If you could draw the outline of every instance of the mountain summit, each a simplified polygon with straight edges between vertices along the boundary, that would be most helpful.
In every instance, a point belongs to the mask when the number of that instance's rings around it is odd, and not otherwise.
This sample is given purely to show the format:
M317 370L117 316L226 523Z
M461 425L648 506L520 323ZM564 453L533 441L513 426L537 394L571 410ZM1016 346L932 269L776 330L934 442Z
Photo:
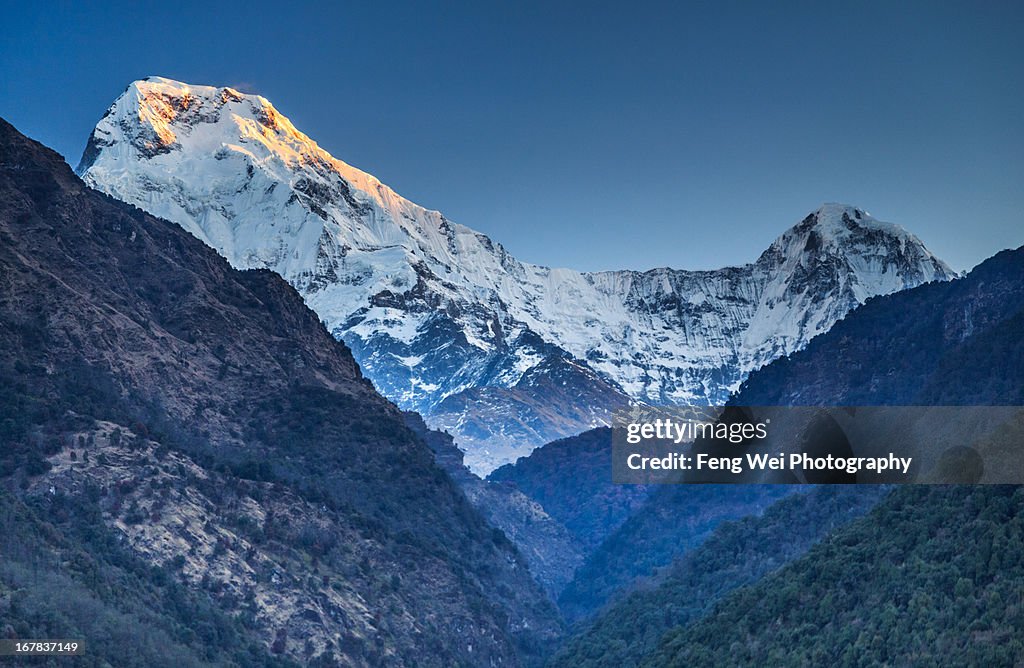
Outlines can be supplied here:
M916 237L853 206L827 204L784 233L753 264L710 271L665 269L587 273L520 262L489 237L406 200L376 178L331 156L260 96L154 77L131 84L96 125L78 170L87 183L110 195L177 223L219 251L237 268L271 268L295 286L337 337L344 340L375 387L403 408L422 412L430 425L451 430L475 470L484 472L524 454L541 443L608 422L611 410L633 400L655 403L723 403L750 371L798 349L869 297L955 276Z

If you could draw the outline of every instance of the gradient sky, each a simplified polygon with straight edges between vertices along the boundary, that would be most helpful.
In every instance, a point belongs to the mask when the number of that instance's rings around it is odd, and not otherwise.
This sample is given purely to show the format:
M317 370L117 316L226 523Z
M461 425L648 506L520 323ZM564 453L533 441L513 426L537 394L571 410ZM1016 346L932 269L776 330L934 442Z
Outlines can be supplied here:
M376 175L408 198L490 235L524 261L589 270L662 266L709 268L752 261L778 234L825 201L849 202L909 229L956 269L967 269L1000 249L1024 244L1024 4L1019 2L741 3L546 2L386 3L366 1L288 10L288 3L251 2L233 9L220 2L110 3L3 3L0 28L0 115L76 164L94 123L129 82L152 74L260 93L335 156Z

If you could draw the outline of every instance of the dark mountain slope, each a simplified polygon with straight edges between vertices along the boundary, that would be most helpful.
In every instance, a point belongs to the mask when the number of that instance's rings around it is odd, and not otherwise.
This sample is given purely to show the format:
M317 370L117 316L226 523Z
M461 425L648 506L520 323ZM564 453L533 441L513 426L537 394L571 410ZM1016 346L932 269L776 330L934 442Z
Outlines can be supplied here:
M753 586L738 590L720 602L713 615L669 635L645 666L715 666L816 665L1015 666L1024 661L1024 646L1020 632L1024 625L1024 488L1013 486L905 486L898 489L871 513L829 537L798 560Z
M721 598L732 590L753 582L804 553L814 543L831 530L868 511L885 492L882 487L858 488L847 486L818 487L804 494L793 494L771 506L762 515L722 523L703 544L687 553L649 582L603 611L591 625L573 637L548 665L562 668L635 667L655 649L666 631L706 615Z
M66 495L104 519L90 530L120 534L133 552L155 563L185 562L180 581L231 611L239 607L233 588L249 599L249 633L291 657L336 656L356 665L416 661L422 665L532 661L560 630L553 611L512 546L488 527L435 462L430 449L404 425L402 415L364 380L347 348L333 339L292 288L270 271L238 271L183 229L86 188L59 157L0 120L0 340L0 466L5 486L41 506ZM274 596L283 579L294 584L295 596L286 600ZM206 566L206 577L188 577L192 561ZM99 456L122 466L94 466Z
M529 564L531 572L554 600L582 561L581 547L576 537L546 511L540 504L511 485L488 482L475 475L464 465L464 453L455 445L450 434L429 429L417 413L406 413L407 424L433 449L437 461L492 526L501 531L514 543Z
M559 606L568 620L575 621L592 615L615 596L627 592L636 579L653 575L657 569L669 565L674 559L703 542L721 522L759 513L778 499L792 492L792 488L779 485L671 485L658 488L643 506L589 556L559 598Z
M1024 347L1020 344L1024 326L1024 310L969 338L945 354L914 400L922 405L985 405L993 401L1012 406L1024 406ZM999 371L994 373L993 364L997 364ZM1024 258L1017 257L1024 266Z
M649 489L642 486L616 485L611 482L611 428L604 427L588 431L572 437L551 442L535 450L515 463L503 466L493 472L487 479L493 482L510 483L537 502L576 536L586 550L592 550L610 533L620 526L633 511L641 505L649 493Z
M791 490L783 487L692 486L655 489L643 486L612 484L611 479L611 429L601 428L547 444L513 464L499 468L487 479L494 484L514 486L539 503L550 515L564 524L580 540L585 558L559 595L559 606L570 621L586 618L602 606L620 590L628 588L635 579L651 575L657 569L667 565L679 554L699 544L719 522L757 513Z

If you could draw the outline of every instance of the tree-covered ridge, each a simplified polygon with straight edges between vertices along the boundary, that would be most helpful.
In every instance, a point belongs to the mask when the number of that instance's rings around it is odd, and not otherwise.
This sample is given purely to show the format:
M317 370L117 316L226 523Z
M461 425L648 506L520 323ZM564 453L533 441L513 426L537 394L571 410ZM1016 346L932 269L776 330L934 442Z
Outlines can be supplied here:
M881 487L828 486L817 488L805 494L794 494L769 507L762 515L722 523L703 544L682 556L648 587L640 589L609 606L590 626L571 638L549 664L554 668L612 668L637 666L654 649L667 631L706 615L717 601L732 590L753 582L802 554L827 532L868 511L887 490Z
M1013 486L968 486L944 487L906 486L897 489L865 517L836 532L793 563L755 585L738 590L721 601L711 616L669 633L659 648L642 666L795 666L814 665L1015 666L1024 660L1024 488Z
M793 491L790 487L779 485L666 485L656 489L647 502L597 548L577 571L574 578L559 597L559 607L569 621L578 621L592 615L614 597L627 591L636 579L653 575L657 569L667 566L678 556L702 543L718 525L725 521L760 513L774 502Z
M491 482L508 482L541 504L546 511L571 531L588 551L597 546L606 536L617 528L641 505L650 493L650 488L637 485L618 485L612 483L609 463L611 456L611 428L602 427L571 437L554 441L532 451L530 455L496 469L488 478Z

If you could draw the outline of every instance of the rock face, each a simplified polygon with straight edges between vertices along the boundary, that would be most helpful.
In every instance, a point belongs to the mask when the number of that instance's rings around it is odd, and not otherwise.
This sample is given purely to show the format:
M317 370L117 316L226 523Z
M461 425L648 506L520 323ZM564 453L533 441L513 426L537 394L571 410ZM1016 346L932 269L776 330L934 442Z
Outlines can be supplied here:
M221 256L180 228L86 187L56 155L0 121L0 348L0 482L40 516L59 523L72 509L93 523L65 527L127 550L165 578L140 615L149 621L179 607L166 602L168 578L218 607L246 635L241 647L321 665L531 665L562 630L556 612L512 544L490 528L440 467L428 445L405 425L405 417L364 378L346 345L334 339L291 286L269 270L234 270ZM81 587L98 586L86 563L57 560L54 568L82 570ZM167 133L137 136L156 156L165 155ZM175 637L203 652L194 634ZM236 659L223 664L264 665ZM208 629L201 619L186 628Z
M178 224L222 253L237 268L271 268L295 286L334 334L345 341L376 388L404 409L420 411L431 425L450 429L474 470L484 473L546 442L607 423L611 410L631 400L659 403L722 403L752 369L798 349L867 298L955 275L912 235L850 206L825 205L781 236L752 264L712 271L655 270L586 273L522 263L488 237L404 199L374 177L330 156L262 97L155 77L131 84L95 127L78 170L89 185Z

